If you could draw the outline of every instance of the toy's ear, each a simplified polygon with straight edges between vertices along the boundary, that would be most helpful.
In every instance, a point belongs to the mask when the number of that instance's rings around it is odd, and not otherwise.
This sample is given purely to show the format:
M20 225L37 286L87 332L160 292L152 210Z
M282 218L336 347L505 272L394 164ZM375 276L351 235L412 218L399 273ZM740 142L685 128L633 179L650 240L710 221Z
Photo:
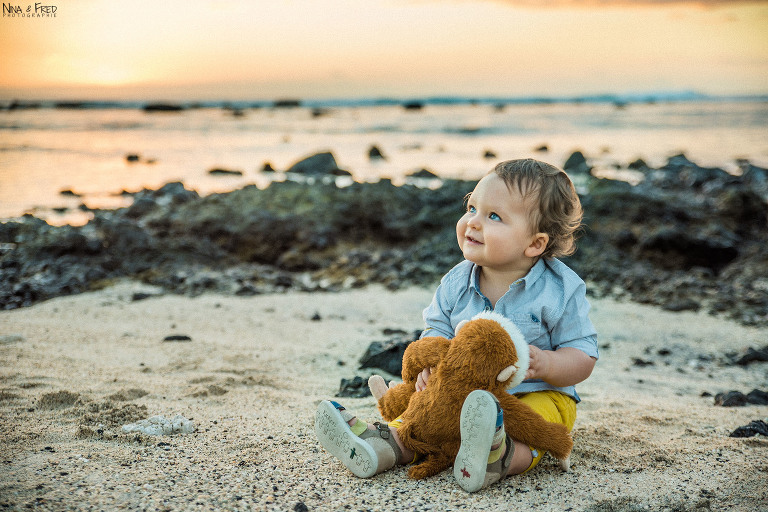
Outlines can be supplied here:
M457 326L455 330L455 335L458 335L459 331L467 324L469 323L469 320L462 320Z
M514 365L510 365L502 370L497 377L497 381L503 382L510 378L517 370L518 372L518 367Z

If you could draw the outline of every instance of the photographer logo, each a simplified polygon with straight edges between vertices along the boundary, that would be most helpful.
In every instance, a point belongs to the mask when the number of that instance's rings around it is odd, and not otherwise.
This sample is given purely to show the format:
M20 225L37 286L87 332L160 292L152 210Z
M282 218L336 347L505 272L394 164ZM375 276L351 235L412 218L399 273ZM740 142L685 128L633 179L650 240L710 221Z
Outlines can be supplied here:
M32 5L27 5L26 8L16 4L3 2L2 7L2 18L45 18L56 17L57 13L57 6L53 5L45 5L42 3L36 3Z

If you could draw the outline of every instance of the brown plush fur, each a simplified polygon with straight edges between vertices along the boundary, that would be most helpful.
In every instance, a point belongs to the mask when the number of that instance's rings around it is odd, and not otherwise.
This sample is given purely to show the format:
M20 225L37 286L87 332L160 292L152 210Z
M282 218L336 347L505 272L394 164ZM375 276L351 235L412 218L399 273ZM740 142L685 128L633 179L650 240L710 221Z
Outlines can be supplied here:
M506 391L512 377L503 382L497 381L497 376L505 367L517 363L517 354L510 336L497 322L487 319L474 319L461 328L453 340L437 337L427 337L409 344L403 358L403 383L389 389L379 401L379 410L387 422L402 414L403 423L398 433L404 445L409 449L425 456L420 463L410 468L409 477L419 479L434 475L449 467L454 461L460 446L460 414L464 400L472 390L483 389L495 394L504 412L504 427L510 437L541 450L548 451L559 459L565 459L570 453L573 444L570 434L565 426L546 421L528 406ZM428 386L422 392L415 392L415 384L419 371L430 366L436 369L430 377Z

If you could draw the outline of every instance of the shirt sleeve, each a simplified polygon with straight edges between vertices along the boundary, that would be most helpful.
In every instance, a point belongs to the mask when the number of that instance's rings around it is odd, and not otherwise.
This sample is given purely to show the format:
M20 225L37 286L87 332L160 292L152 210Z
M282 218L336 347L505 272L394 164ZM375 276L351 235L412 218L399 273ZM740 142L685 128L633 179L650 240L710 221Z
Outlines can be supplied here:
M425 324L425 328L420 337L431 336L439 336L450 339L454 337L453 327L450 320L450 316L452 309L452 305L448 298L451 286L444 277L435 293L431 303L423 312L423 317Z
M598 359L599 355L596 330L588 316L590 305L586 298L586 287L582 281L566 299L562 314L551 330L551 339L554 350L566 347L578 348L591 357Z

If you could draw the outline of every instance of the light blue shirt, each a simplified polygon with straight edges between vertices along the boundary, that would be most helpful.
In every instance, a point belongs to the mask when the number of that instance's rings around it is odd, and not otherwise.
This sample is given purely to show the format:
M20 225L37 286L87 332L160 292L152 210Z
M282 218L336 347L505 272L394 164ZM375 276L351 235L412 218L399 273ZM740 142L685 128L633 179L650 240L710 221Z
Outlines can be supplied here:
M480 267L466 260L457 265L443 277L431 303L423 312L426 328L420 336L439 336L452 339L457 325L464 320L469 320L479 312L493 310L513 321L523 334L528 344L533 345L543 350L555 350L565 347L577 348L594 358L599 358L596 331L588 316L590 306L587 300L585 283L577 274L558 259L539 259L526 276L514 282L506 293L496 302L495 309L479 288ZM574 386L556 387L541 380L526 380L509 393L525 393L544 390L558 390L580 401Z

